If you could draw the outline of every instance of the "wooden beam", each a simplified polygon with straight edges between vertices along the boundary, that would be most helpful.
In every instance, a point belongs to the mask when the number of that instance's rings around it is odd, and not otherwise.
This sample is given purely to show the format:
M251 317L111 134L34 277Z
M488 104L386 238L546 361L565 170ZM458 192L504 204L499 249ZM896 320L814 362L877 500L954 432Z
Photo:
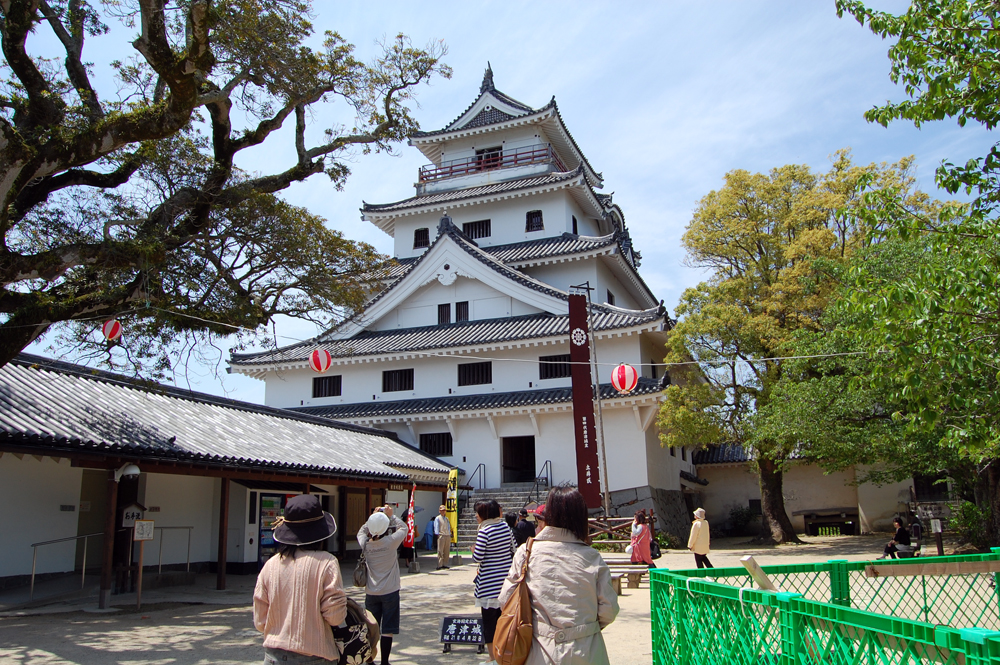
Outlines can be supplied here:
M1000 572L1000 561L954 561L956 562L924 563L912 563L889 565L869 565L865 567L865 577L872 577L940 576Z
M222 478L221 483L218 552L217 590L226 590L226 583L227 544L228 528L230 482L229 478Z
M115 469L108 469L106 491L107 501L104 530L101 575L99 597L99 609L109 609L112 581L113 554L116 518L116 509L118 484L115 479Z
M771 580L754 559L752 555L748 555L741 558L740 561L760 588L759 589L776 592L780 590L775 586Z

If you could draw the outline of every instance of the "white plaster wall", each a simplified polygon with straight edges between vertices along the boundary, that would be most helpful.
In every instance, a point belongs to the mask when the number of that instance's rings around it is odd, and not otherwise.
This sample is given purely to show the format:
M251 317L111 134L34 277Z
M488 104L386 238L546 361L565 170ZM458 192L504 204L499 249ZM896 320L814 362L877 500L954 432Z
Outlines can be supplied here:
M892 519L899 512L907 509L909 494L909 488L912 483L912 478L904 481L879 486L869 483L858 486L858 501L863 533L887 531L892 531ZM863 475L864 467L858 469L858 474Z
M559 236L568 230L567 221L573 213L570 206L571 196L567 190L562 190L471 206L464 206L459 202L447 212L458 229L462 229L463 223L491 219L491 236L474 240L480 247L485 247L510 244L547 237ZM438 224L443 214L439 212L402 217L395 221L394 255L398 258L406 258L420 255L425 250L412 248L414 231L419 228L429 228L430 245L436 240ZM526 213L532 210L542 210L544 230L535 232L525 232Z
M645 433L640 431L636 425L634 414L631 408L608 408L603 408L604 433L609 481L609 487L612 491L646 485L649 478L647 453L648 449Z
M561 290L566 291L571 285L580 285L588 281L593 285L597 283L597 274L594 261L574 261L562 263L527 267L522 270L527 275ZM594 302L603 302L603 298L598 300L595 291Z
M679 473L682 467L679 456L671 456L668 449L661 446L655 421L645 433L645 446L647 481L649 486L667 490L680 490ZM645 414L645 409L640 412ZM689 465L685 463L684 468Z
M627 309L640 309L637 301L632 292L633 287L624 285L608 267L603 259L596 262L597 274L596 286L597 290L593 296L594 302L608 303L607 290L611 291L615 298L615 306Z
M794 464L784 475L783 489L786 511L791 517L794 528L798 531L805 531L804 516L792 516L795 511L844 507L855 508L858 504L857 488L849 484L854 481L854 469L827 474L817 465Z
M493 132L451 140L446 143L442 150L442 161L458 159L475 156L476 150L480 150L498 146L508 150L546 142L542 137L537 129L533 127L519 127L500 132Z
M315 406L458 395L484 394L543 388L566 387L570 385L570 378L539 380L538 357L569 353L568 344L559 343L445 358L431 356L403 360L362 362L351 364L335 363L325 376L342 375L342 396L312 399L312 381L318 375L309 368L271 372L265 377L265 404L276 407ZM599 337L597 341L598 371L600 382L610 382L610 373L616 365L623 362L637 366L643 362L640 334L617 337ZM458 364L479 362L492 358L493 383L484 385L458 386ZM382 393L382 372L388 370L414 368L414 390Z
M0 577L19 575L30 575L32 566L32 543L77 536L78 515L83 469L71 467L69 459L62 459L57 462L46 456L40 461L27 454L20 460L11 453L0 454L0 504L7 507L5 513L7 520L0 557ZM38 548L36 573L72 572L75 564L76 541L65 542ZM60 505L72 505L75 509L71 512L60 511Z
M146 507L160 507L160 512L146 512L146 518L155 520L155 526L193 526L191 538L191 563L215 561L217 557L214 544L217 540L218 508L218 479L208 477L164 474L146 474ZM163 544L163 564L183 564L187 559L187 538L184 530L169 530L166 534ZM161 532L157 531L156 540L146 546L144 562L147 566L156 564ZM233 516L230 514L230 525L233 526Z
M702 506L710 523L714 522L721 526L728 519L731 508L738 506L745 507L750 499L761 499L757 475L751 473L747 464L740 465L703 465L698 467L698 476L708 480L709 484L702 489Z

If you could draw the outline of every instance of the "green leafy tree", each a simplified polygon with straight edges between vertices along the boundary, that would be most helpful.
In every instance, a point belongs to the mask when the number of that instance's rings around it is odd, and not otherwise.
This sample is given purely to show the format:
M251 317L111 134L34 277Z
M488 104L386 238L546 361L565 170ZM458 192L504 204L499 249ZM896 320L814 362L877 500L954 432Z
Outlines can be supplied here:
M700 379L669 386L659 419L663 445L703 446L718 443L738 444L750 451L760 479L763 539L779 542L798 541L785 508L782 492L783 474L796 447L796 440L758 430L755 416L768 404L785 368L785 361L777 360L798 330L820 330L822 317L837 286L825 266L844 261L863 243L868 231L857 226L858 217L843 212L859 205L858 183L865 179L912 189L911 159L890 165L854 166L847 151L836 153L829 173L815 174L806 166L792 165L776 168L766 175L734 170L726 175L724 187L702 198L683 238L689 264L710 271L709 279L684 293L676 310L680 320L668 336L667 363L698 362Z
M352 155L387 150L418 127L409 110L415 88L435 75L449 76L440 42L416 49L402 34L384 44L382 54L367 64L353 57L353 47L335 33L327 32L318 48L311 48L310 4L302 0L140 0L92 5L84 0L11 0L0 3L0 39L4 56L0 100L0 366L59 322L83 353L108 351L93 333L101 320L119 316L128 326L127 353L136 371L163 371L173 363L169 350L202 348L239 327L255 330L282 314L324 322L362 303L367 275L385 261L371 246L351 241L308 212L275 196L291 184L325 172L334 191L344 183ZM133 52L104 69L88 63L85 47L110 30L119 35L134 30ZM295 159L261 174L240 169L236 163L246 151L284 141ZM62 52L41 52L55 44Z
M961 166L943 163L935 175L939 186L951 193L963 192L972 198L970 204L946 206L938 215L916 215L901 203L899 192L889 186L867 194L866 218L877 222L887 238L925 239L927 258L901 280L855 294L854 302L867 348L877 352L872 370L876 384L890 387L916 432L942 431L941 455L958 454L975 466L988 490L979 494L988 497L992 543L1000 543L1000 346L1000 220L997 209L1000 193L1000 150L995 143L984 155ZM917 124L953 117L962 126L971 121L993 129L1000 119L1000 5L980 0L917 0L900 16L867 8L862 2L837 2L838 13L849 13L880 37L897 39L889 51L892 80L903 84L908 99L873 108L866 113L868 120L885 124L900 118ZM855 276L859 284L870 278L862 265Z

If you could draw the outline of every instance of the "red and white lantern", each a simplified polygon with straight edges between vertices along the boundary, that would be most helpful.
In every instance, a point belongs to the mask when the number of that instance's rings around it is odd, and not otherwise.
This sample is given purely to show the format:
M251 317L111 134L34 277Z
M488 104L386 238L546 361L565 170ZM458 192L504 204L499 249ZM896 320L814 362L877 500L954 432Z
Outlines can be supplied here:
M113 342L119 339L122 333L122 327L119 321L111 319L105 322L102 326L102 333L108 342Z
M316 373L323 373L327 371L332 364L332 357L328 350L322 349L316 349L311 352L309 359L309 365Z
M627 364L620 364L613 370L611 378L612 385L619 393L624 394L631 392L637 386L638 380L638 374L635 368Z

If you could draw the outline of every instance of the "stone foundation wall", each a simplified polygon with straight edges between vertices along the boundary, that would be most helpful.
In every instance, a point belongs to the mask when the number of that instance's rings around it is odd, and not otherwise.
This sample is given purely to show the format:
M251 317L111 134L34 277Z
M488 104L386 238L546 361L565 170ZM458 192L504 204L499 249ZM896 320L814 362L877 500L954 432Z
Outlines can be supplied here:
M615 491L610 493L612 515L631 516L637 511L642 509L654 511L657 517L657 529L671 534L680 540L682 545L686 544L692 520L689 515L682 492L678 490L667 490L645 486Z

